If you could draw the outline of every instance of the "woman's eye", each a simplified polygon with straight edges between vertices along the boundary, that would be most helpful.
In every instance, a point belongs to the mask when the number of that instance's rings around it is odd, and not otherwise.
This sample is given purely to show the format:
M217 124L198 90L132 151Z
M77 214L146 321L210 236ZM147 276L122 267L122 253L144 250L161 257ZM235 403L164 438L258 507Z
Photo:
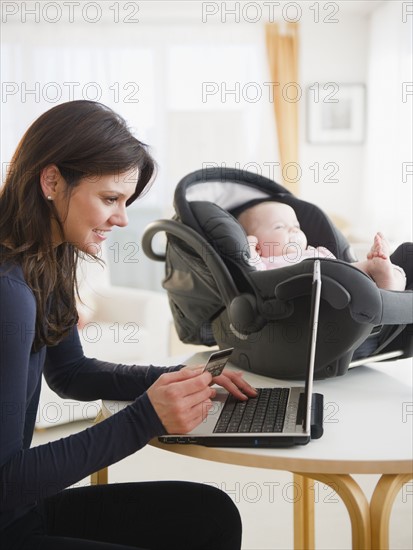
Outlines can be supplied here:
M113 204L117 201L117 197L109 197L104 200L109 204Z

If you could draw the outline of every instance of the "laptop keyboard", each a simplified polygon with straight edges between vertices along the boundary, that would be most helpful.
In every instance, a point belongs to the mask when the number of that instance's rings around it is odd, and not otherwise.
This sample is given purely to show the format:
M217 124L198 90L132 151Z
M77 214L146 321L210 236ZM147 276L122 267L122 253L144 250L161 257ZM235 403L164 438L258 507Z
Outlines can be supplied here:
M223 408L219 419L214 429L214 433L241 433L274 432L281 432L283 428L284 420L290 388L259 388L257 397L248 399L248 401L239 401L231 395L229 395Z

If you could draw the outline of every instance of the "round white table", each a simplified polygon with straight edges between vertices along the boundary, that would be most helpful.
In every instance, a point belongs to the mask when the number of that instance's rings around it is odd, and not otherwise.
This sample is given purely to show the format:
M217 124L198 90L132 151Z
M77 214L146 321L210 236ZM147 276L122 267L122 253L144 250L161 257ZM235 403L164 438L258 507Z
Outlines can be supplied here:
M321 439L311 441L308 445L277 449L219 448L204 447L199 445L161 444L156 438L151 444L164 450L198 458L232 464L289 471L293 473L297 491L300 496L294 504L294 548L299 549L314 549L314 493L311 480L317 480L330 486L346 505L351 520L353 549L388 549L388 534L390 514L394 500L401 487L413 477L413 392L412 388L413 360L397 361L354 368L343 377L314 382L314 391L324 394L324 434ZM370 502L351 474L381 474ZM256 387L269 387L275 385L293 385L288 382L246 373L245 378ZM104 401L102 411L104 417L110 416L115 410L119 410L119 403ZM208 355L208 351L191 357L187 364L204 363Z

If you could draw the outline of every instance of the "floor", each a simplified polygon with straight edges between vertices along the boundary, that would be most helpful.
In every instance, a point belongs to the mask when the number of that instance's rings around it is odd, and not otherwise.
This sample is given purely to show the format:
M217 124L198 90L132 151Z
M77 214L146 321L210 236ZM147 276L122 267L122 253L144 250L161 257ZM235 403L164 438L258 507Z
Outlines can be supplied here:
M137 480L176 479L192 480L213 485L227 492L237 505L242 517L244 530L242 550L285 550L293 548L293 500L297 497L290 473L227 465L179 456L148 446L141 451L110 467L108 480L112 483ZM328 550L346 550L351 548L351 534L347 511L335 493L328 487L316 481L314 488L316 523L316 548ZM413 482L409 482L397 496L391 517L390 550L411 550L413 546ZM35 433L33 445L45 443L62 437L90 426L90 422L76 422L69 425L58 426ZM359 475L354 477L369 497L379 476L373 475ZM87 484L90 480L83 480L79 485ZM407 368L412 368L410 362Z

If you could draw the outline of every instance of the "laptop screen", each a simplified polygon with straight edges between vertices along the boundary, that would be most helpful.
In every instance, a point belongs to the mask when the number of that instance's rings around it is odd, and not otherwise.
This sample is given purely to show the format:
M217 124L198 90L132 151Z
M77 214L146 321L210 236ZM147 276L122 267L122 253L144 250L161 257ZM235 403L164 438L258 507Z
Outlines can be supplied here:
M312 396L314 369L315 364L316 344L318 327L319 311L321 291L321 268L319 259L314 261L311 301L311 305L309 323L309 345L307 346L306 377L305 384L304 407L303 428L306 432L310 432L311 426L311 412Z

